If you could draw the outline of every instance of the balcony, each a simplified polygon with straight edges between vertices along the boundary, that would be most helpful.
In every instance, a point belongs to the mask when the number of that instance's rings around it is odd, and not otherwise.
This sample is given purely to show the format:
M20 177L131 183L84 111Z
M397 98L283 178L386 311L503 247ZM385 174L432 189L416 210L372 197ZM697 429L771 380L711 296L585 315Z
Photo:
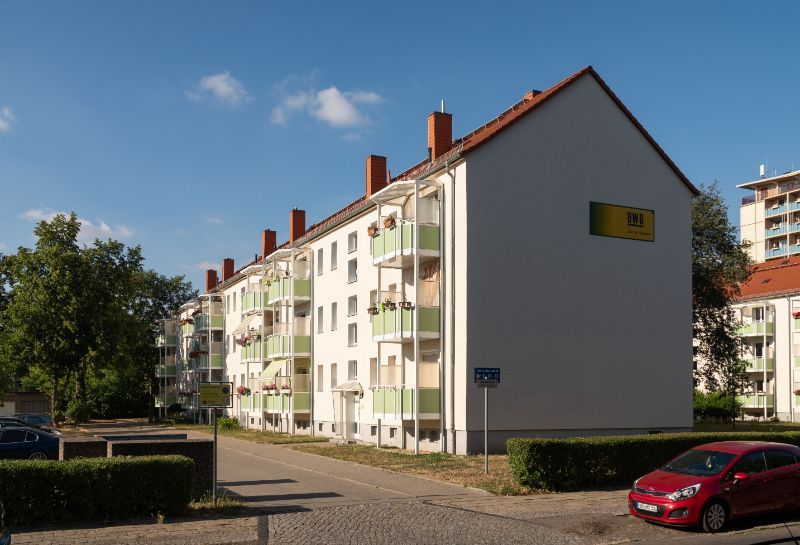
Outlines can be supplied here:
M787 232L787 228L786 225L779 226L765 229L765 238L769 238L772 237L785 235Z
M387 307L372 316L372 333L374 342L410 342L414 340L414 316L418 314L418 335L420 339L439 339L440 315L438 307L398 308L391 310Z
M159 378L170 377L176 377L176 365L157 365L155 369L155 376Z
M301 356L310 355L311 339L310 335L294 335L294 337L287 334L275 334L267 337L266 342L266 359L271 359L281 357Z
M188 337L192 335L194 331L194 328L193 323L186 323L181 325L181 335L184 337Z
M761 321L752 322L743 324L739 327L738 332L739 336L763 336L765 331L765 322ZM772 335L774 330L774 322L766 322L766 335Z
M208 315L210 314L199 314L194 317L194 327L193 331L195 334L211 329L223 329L224 317L220 314Z
M418 254L422 260L438 257L440 253L440 230L438 225L424 224L419 224L419 242L415 245L413 222L404 221L400 220L394 227L380 229L378 235L371 239L371 249L374 265L380 265L384 267L405 268L413 265L413 255Z
M747 372L764 372L765 358L762 356L758 356L756 357L745 358ZM770 356L766 358L766 370L771 373L774 369L774 357Z
M769 258L784 256L787 254L787 250L786 246L779 246L781 247L769 248L766 252L766 257Z
M156 394L155 399L155 407L168 407L173 404L177 403L177 395L174 393L169 393L165 395L163 394Z
M785 204L781 204L781 205L773 207L767 208L765 207L764 213L765 217L770 217L778 215L785 213L787 209Z
M266 308L268 304L263 292L259 290L251 290L242 295L241 302L241 311L246 314L249 313L262 311Z
M164 334L162 333L157 336L156 343L156 347L172 346L176 346L177 336L174 334Z
M303 279L279 278L272 280L268 288L267 303L272 304L277 302L295 300L310 300L310 279Z
M774 407L774 394L749 394L751 395L737 396L737 400L741 403L743 408L748 409L763 409L765 406L765 401L767 407Z
M241 358L242 362L255 363L262 361L262 344L260 340L257 340L248 345L242 346L241 349Z
M373 417L388 420L407 420L415 418L414 389L409 387L397 386L373 386ZM440 388L424 388L420 387L419 392L419 418L427 420L438 420L440 416Z

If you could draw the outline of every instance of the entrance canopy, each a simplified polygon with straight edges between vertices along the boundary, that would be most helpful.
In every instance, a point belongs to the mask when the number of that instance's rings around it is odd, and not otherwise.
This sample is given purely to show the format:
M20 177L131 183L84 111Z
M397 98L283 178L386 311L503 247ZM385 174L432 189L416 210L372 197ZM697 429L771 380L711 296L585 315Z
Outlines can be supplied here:
M363 392L363 389L361 385L358 381L349 381L338 385L330 390L332 391L337 392Z

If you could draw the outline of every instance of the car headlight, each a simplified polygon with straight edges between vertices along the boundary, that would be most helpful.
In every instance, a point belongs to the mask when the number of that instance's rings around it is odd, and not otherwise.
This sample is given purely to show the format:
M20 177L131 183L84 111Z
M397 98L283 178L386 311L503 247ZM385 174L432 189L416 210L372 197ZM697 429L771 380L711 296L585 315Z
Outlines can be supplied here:
M643 477L640 477L633 482L632 486L632 490L636 490L634 489L636 488L638 483L642 478Z
M668 498L673 501L676 501L685 499L690 498L697 494L701 486L700 484L697 484L684 488L672 493L667 495Z

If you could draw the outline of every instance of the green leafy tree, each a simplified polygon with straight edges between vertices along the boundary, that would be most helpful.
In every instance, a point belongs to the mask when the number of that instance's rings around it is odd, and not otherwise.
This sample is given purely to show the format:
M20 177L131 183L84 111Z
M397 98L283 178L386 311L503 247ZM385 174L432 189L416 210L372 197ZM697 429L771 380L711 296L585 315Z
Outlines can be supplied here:
M692 205L692 297L693 308L695 383L712 392L723 392L730 397L741 393L746 378L745 367L742 357L743 343L737 332L738 325L730 305L740 292L740 285L748 280L752 263L747 252L748 244L738 240L736 228L730 224L725 204L716 182L706 188L701 186L701 194L694 198Z
M68 414L75 421L85 420L91 413L106 416L108 412L129 414L132 409L142 414L146 409L157 351L154 346L156 331L155 319L164 317L196 294L182 276L169 278L143 268L141 247L126 248L121 242L95 240L92 246L79 246L77 238L81 225L74 213L69 216L57 215L50 222L42 221L34 229L37 241L34 249L20 248L17 254L0 259L0 326L0 366L5 362L27 387L49 391L54 415ZM128 411L120 409L125 402L131 402ZM0 382L0 393L9 386Z

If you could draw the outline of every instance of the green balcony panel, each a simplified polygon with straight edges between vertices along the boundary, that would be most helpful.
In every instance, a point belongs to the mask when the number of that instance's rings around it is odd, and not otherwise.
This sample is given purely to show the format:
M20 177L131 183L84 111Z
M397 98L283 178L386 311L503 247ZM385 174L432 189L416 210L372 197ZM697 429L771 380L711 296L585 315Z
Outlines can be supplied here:
M439 388L420 388L419 393L419 409L420 413L434 413L438 414L440 411L440 392Z
M306 298L310 297L311 286L309 279L296 279L292 282L291 278L281 278L271 283L268 289L268 304L293 297Z
M177 341L177 334L168 335L161 334L157 336L156 346L174 346Z
M267 338L266 347L266 357L271 358L283 356L287 356L293 354L305 354L310 353L311 340L310 336L298 335L292 337L288 335L272 335ZM294 347L291 346L292 338L294 341Z
M756 371L764 371L764 357L753 357L745 360L746 364L746 369L751 372ZM774 370L774 358L770 357L766 359L767 370L770 371Z
M176 376L176 365L170 365L164 366L159 364L156 368L156 377L162 378L165 377L172 377Z
M765 322L752 322L754 323L744 324L738 329L738 333L743 336L765 335ZM766 322L766 335L772 335L774 331L774 323L770 322Z
M764 408L764 404L766 399L767 406L770 407L774 405L774 397L773 393L768 395L751 395L737 396L737 400L742 404L744 408L752 409L753 408Z
M194 332L197 333L204 330L211 329L219 329L223 328L224 318L222 315L214 315L200 314L194 318Z
M387 229L381 229L379 234L371 239L373 262L379 262L385 259L389 259L399 255L413 255L417 249L425 253L438 253L440 249L440 231L438 225L419 225L419 244L413 245L413 224L406 223Z
M398 308L391 310L387 308L372 317L372 333L375 340L388 340L413 339L413 325L414 309ZM416 310L419 321L418 331L421 337L432 338L438 337L440 312L438 307L420 307Z
M214 354L210 355L206 354L202 354L197 358L197 368L201 368L222 369L223 365L223 356L220 354Z
M161 394L156 394L155 399L155 407L168 407L173 404L177 403L177 398L176 394L168 394L165 396Z
M293 394L293 402L295 411L306 412L310 410L311 402L311 394L308 392L299 392Z

